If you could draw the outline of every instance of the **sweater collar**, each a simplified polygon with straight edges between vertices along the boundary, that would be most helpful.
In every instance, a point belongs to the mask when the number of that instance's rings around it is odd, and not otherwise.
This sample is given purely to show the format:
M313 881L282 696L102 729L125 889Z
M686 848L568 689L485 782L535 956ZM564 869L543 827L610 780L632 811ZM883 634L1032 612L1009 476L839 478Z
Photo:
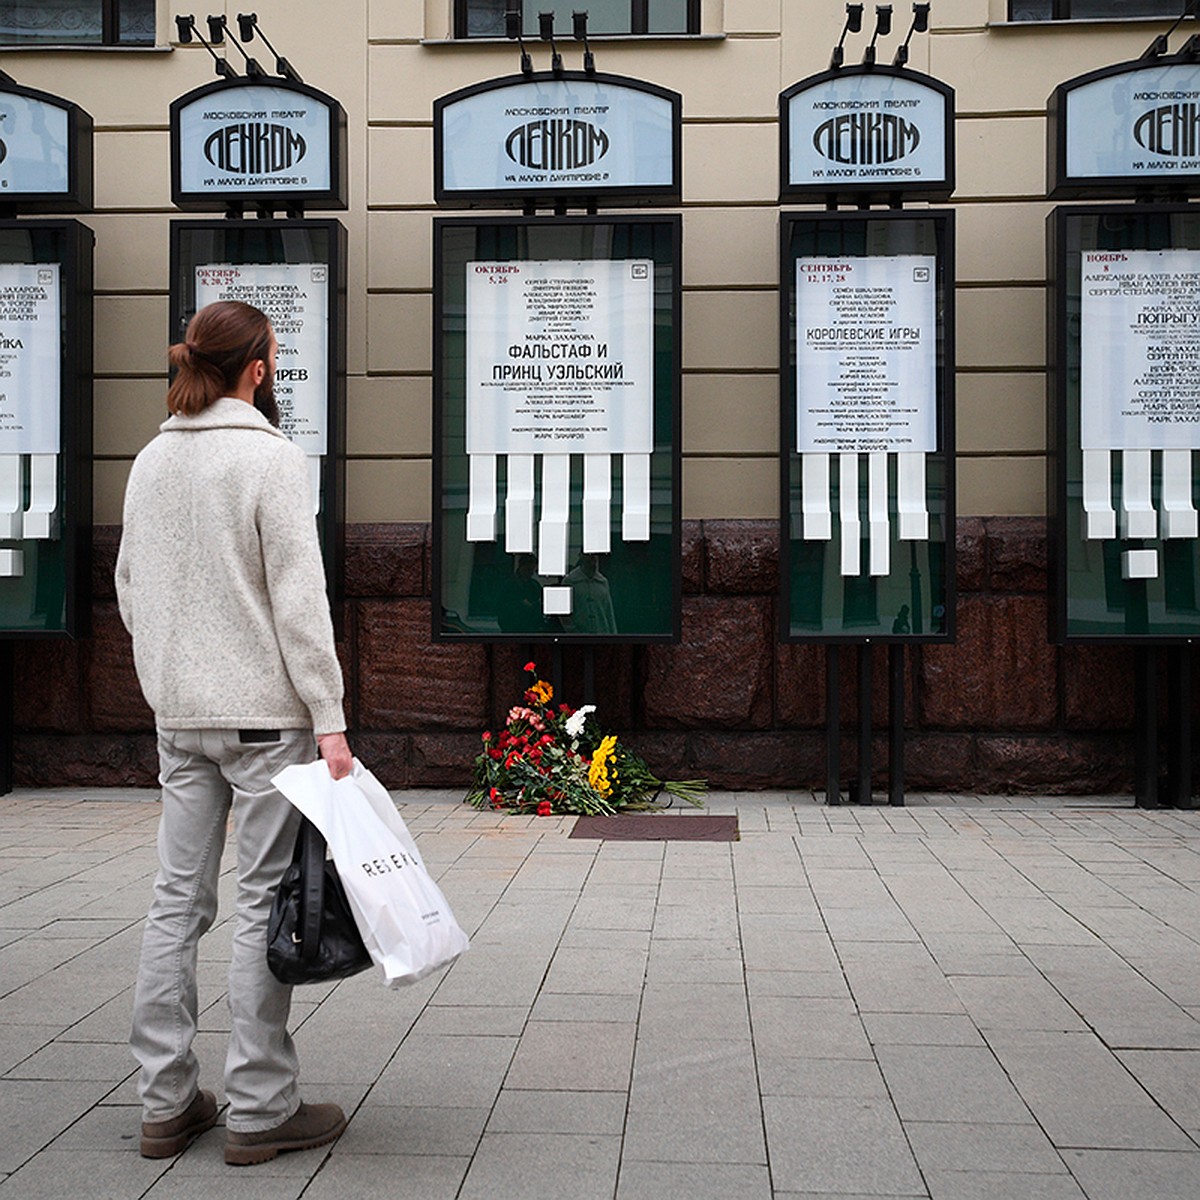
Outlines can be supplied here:
M267 420L254 406L234 397L222 397L195 416L173 415L160 425L161 432L191 432L222 428L242 428L256 430L280 437L287 438Z

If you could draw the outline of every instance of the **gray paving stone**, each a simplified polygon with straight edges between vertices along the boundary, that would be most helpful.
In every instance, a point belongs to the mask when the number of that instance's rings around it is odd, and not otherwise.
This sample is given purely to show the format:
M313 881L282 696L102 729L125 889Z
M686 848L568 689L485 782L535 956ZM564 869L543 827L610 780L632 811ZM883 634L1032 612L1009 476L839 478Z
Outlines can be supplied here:
M593 1134L620 1136L625 1122L628 1088L613 1092L590 1091L556 1091L518 1090L506 1087L501 1092L487 1122L488 1131L494 1133L514 1133Z
M615 1190L620 1161L621 1143L620 1138L595 1136L577 1137L549 1134L528 1134L486 1133L462 1184L458 1200L527 1200L531 1197L570 1197L574 1200L610 1200Z
M770 1175L766 1166L645 1162L627 1161L622 1165L615 1200L664 1200L668 1197L687 1197L694 1200L771 1200L772 1195Z
M1032 1123L1033 1118L1021 1097L1009 1081L989 1049L957 1046L906 1046L876 1046L876 1054L900 1117L906 1121Z
M973 1022L982 1030L1086 1031L1089 1027L1080 1016L1043 977L1036 975L1011 977L957 976L951 978L950 983Z
M381 1104L402 1106L421 1103L436 1107L491 1108L517 1047L517 1039L509 1037L459 1036L410 1037L400 1047L372 1090L372 1098Z
M465 1157L393 1154L352 1155L335 1153L302 1192L306 1200L346 1200L347 1196L359 1200L452 1200L460 1194L459 1190L471 1160Z
M817 1098L843 1098L849 1101L860 1099L887 1099L888 1092L878 1065L873 1061L850 1059L816 1059L770 1055L758 1059L759 1085L762 1096L793 1096Z
M34 1156L97 1104L111 1088L110 1083L77 1081L65 1082L0 1080L0 1128L6 1131L0 1142L0 1171L17 1172Z
M505 1081L505 1088L572 1091L596 1091L629 1090L637 1023L531 1021L526 1027Z
M990 1034L991 1047L1021 1095L1057 1147L1069 1147L1154 1150L1191 1150L1195 1145L1138 1084L1104 1044L1091 1033L1078 1035Z
M1060 1174L1001 1173L950 1171L925 1171L931 1200L1085 1200L1084 1194L1075 1180L1069 1176Z
M77 1152L43 1151L9 1176L0 1185L0 1199L8 1200L61 1200L65 1196L113 1197L140 1196L170 1167L170 1161L142 1159L139 1155L118 1150L110 1152L90 1150Z
M1200 1133L1200 1051L1153 1051L1121 1051L1116 1055L1139 1083L1169 1115L1178 1124L1195 1139Z
M1194 1200L1200 1192L1200 1152L1172 1153L1140 1151L1084 1150L1070 1153L1065 1156L1067 1164L1089 1200L1151 1200Z
M925 1195L925 1190L894 1109L888 1101L861 1100L853 1101L792 1097L764 1097L763 1105L773 1183L779 1193L857 1193L891 1196Z
M863 1015L863 1023L871 1045L981 1046L985 1045L982 1034L966 1014L941 1014L869 1013Z
M489 1114L486 1108L443 1108L424 1105L388 1106L367 1101L355 1112L346 1131L334 1146L333 1154L337 1159L344 1155L396 1155L468 1157L473 1153L483 1133Z
M977 1122L967 1123L906 1121L904 1129L922 1172L928 1176L930 1171L997 1173L1066 1174L1066 1167L1051 1142L1038 1126Z

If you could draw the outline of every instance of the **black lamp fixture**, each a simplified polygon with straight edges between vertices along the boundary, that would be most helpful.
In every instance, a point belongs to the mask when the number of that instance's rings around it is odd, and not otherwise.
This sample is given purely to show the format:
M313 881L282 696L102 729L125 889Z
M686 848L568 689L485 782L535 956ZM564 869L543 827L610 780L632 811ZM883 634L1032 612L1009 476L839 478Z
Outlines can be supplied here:
M521 72L525 75L533 75L533 61L526 49L523 41L522 26L522 15L518 7L512 6L505 11L506 35L510 40L515 40L519 43L521 58Z
M864 52L863 65L873 66L876 61L876 43L881 36L886 36L891 32L892 22L892 4L875 5L876 21L874 32L871 40Z
M540 40L549 42L551 47L551 71L556 76L561 76L564 70L562 56L557 50L554 39L555 14L551 12L540 12L538 15Z
M572 11L573 35L577 41L582 41L584 46L583 64L585 73L589 75L595 74L596 68L594 56L590 50L587 34L587 28L589 13L585 11Z
M280 56L261 29L256 13L239 13L237 17L239 36L242 42L248 43L257 35L263 42L274 58L276 74L293 82L302 83L302 78L285 57Z
M893 66L902 67L907 64L909 56L909 44L914 32L923 33L928 31L929 22L930 3L913 3L913 21L903 42L897 49L893 61Z
M830 63L830 69L836 70L844 65L844 44L847 33L857 33L861 31L864 6L862 3L847 3L845 7L846 13L846 18L841 35L832 52Z
M1166 33L1156 36L1143 53L1139 56L1139 60L1149 60L1166 55L1168 51L1170 37L1187 17L1195 15L1200 7L1200 0L1185 0L1183 10ZM1189 48L1195 39L1193 37L1184 47L1182 53L1193 53Z
M227 31L227 19L224 14L210 15L206 18L209 29L209 40L214 46L223 44ZM239 44L231 39L230 44L234 45L245 61L245 72L247 77L260 78L265 74L260 64L253 58L249 56Z
M198 41L204 46L214 61L214 68L217 75L230 79L237 78L237 73L228 60L216 54L212 44L204 38L197 29L194 15L184 15L180 14L175 17L179 43L184 44L190 44L193 40Z

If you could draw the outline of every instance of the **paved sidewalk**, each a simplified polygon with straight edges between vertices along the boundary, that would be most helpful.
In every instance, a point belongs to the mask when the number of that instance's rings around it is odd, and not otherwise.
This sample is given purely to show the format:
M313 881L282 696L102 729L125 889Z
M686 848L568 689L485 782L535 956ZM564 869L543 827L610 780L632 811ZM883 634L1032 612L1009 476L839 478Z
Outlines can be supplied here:
M1119 801L912 797L908 808L824 808L809 794L716 794L707 811L739 815L740 842L605 843L567 838L571 819L494 817L463 806L452 793L396 793L398 803L474 946L451 970L404 991L387 992L374 971L332 987L297 989L294 1016L308 1098L338 1100L353 1117L339 1143L251 1168L225 1167L219 1127L174 1160L146 1161L137 1154L138 1110L126 1037L136 956L155 862L153 792L21 792L0 800L0 1198L311 1200L777 1200L921 1197L952 1200L1194 1200L1200 1195L1200 813L1140 812ZM202 941L200 1051L206 1085L219 1091L226 1025L223 976L230 931L226 921ZM222 917L232 911L225 874Z

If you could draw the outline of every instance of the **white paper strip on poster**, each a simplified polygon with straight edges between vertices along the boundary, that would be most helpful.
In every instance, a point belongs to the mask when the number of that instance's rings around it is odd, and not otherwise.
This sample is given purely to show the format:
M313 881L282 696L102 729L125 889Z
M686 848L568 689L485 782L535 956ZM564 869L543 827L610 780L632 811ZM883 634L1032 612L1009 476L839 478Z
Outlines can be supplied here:
M1100 540L1116 538L1116 514L1112 502L1111 456L1110 450L1086 450L1082 452L1083 483L1082 498L1084 514L1084 538Z
M507 477L505 511L505 550L511 554L529 554L535 551L535 522L534 515L535 493L535 457L531 455L512 455L507 458ZM496 456L479 456L489 458L494 464Z
M881 452L868 454L868 523L869 573L873 576L886 576L890 570L890 531L888 509L888 478L887 455Z
M497 467L495 455L477 455L469 459L469 503L466 521L466 541L471 542L492 542L496 535L496 495Z
M924 541L929 539L929 518L926 496L926 456L921 453L900 453L896 455L897 465L897 503L899 527L898 532L899 539L903 541Z
M307 454L321 456L327 454L327 410L329 291L328 266L322 263L208 264L196 267L196 309L218 300L240 300L259 308L270 318L279 346L276 365L275 392L280 414L280 429Z
M58 508L58 459L55 454L29 456L29 504L23 518L23 536L27 539L48 539L58 536L57 512Z
M627 542L645 542L650 540L651 492L651 455L638 455L628 454L623 457L623 479L622 498L623 502L622 539Z
M1122 538L1154 539L1158 533L1157 514L1152 503L1152 485L1151 452L1146 450L1133 450L1122 453L1122 481L1120 511Z
M931 255L889 256L802 256L796 263L796 451L803 456L802 469L819 454L839 453L842 480L847 479L847 455L896 453L907 461L897 471L898 489L903 489L901 535L910 541L928 537L924 455L937 450L936 301L936 258ZM805 536L819 539L824 526L816 493L820 467L804 485ZM886 497L869 512L873 526L871 570L874 574L887 555L881 522L887 523ZM857 511L842 514L842 574L858 574L859 548L847 546L846 533L860 521ZM877 482L886 477L886 463L868 467ZM841 491L857 500L857 485L853 492Z
M540 575L561 576L567 573L570 485L570 456L563 454L547 454L542 457L542 480L541 513L538 530L538 571Z
M610 455L584 455L584 460L583 533L582 546L584 554L607 554L611 548L612 461Z
M0 264L0 455L58 455L61 451L60 407L61 403L61 340L60 269L58 264Z
M308 460L312 512L314 516L320 515L321 507L322 458L309 455Z
M853 577L861 574L861 527L859 513L858 455L854 453L839 454L839 515L841 550L840 559L840 572L842 576Z
M0 540L19 540L23 531L22 512L24 501L24 460L21 455L5 454L0 456Z
M1152 452L1161 450L1163 537L1197 537L1197 517L1191 495L1192 454L1200 445L1200 251L1178 249L1157 251L1084 251L1081 264L1080 435L1084 461L1085 537L1112 537L1117 533L1107 512L1110 488L1110 452L1122 452L1119 535L1124 538L1155 538L1160 530L1152 494ZM1157 573L1157 555L1140 553L1125 563L1128 578L1148 578Z
M1192 452L1188 450L1163 450L1162 455L1162 536L1169 539L1185 539L1196 538L1200 532L1200 522L1192 500L1193 473L1192 468Z
M830 540L832 536L832 520L830 504L830 460L828 454L806 453L801 456L801 498L803 522L802 535L805 540Z
M563 457L579 454L597 459L584 473L585 540L590 547L601 540L595 522L610 519L612 455L623 455L623 537L629 541L649 538L649 463L653 448L653 262L638 260L473 261L467 264L466 359L466 448L469 456L506 455L511 463L522 456ZM539 563L559 562L559 552L540 548ZM595 474L607 461L610 478L604 486ZM569 544L569 506L562 550ZM540 528L559 528L546 523L546 498Z

